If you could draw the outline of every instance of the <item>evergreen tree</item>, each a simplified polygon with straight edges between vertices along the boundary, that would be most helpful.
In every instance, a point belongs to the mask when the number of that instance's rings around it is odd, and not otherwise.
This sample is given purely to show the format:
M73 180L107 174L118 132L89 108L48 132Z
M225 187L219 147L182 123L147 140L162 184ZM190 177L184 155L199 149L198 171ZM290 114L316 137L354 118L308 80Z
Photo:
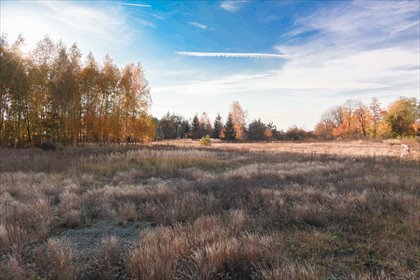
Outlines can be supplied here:
M262 140L266 139L266 134L267 126L259 119L257 120L253 120L249 125L248 134L248 138L251 140Z
M181 138L185 138L188 137L191 131L191 127L189 122L187 120L183 120L182 124L181 122L181 128L180 126L181 131L181 135L180 133Z
M196 114L193 119L192 124L192 137L193 139L197 139L199 138L200 130L200 124L199 119L197 114Z
M222 130L223 126L222 119L220 115L221 114L218 114L214 122L214 125L213 138L218 139L220 138L220 134Z
M232 115L233 114L229 113L228 118L225 125L224 132L224 138L227 140L234 140L236 135L236 134L232 117Z

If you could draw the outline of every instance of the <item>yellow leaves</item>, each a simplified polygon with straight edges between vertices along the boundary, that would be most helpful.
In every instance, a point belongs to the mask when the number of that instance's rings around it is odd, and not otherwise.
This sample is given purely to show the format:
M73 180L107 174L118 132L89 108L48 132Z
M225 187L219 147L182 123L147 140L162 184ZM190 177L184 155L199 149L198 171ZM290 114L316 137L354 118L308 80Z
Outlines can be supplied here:
M235 130L235 139L239 139L239 140L244 138L245 117L245 115L246 115L238 101L234 101L232 104L231 108L231 112L234 130Z

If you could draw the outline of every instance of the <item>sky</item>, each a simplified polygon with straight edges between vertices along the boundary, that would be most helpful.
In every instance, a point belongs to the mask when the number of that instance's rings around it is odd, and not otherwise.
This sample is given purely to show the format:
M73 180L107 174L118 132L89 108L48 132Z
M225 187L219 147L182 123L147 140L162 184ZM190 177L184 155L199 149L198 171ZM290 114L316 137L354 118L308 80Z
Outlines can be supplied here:
M169 111L192 118L195 113L207 112L212 119L219 113L225 118L233 101L238 101L246 111L248 122L257 117L266 122L273 122L280 129L286 129L294 125L307 129L312 129L324 111L349 99L363 101L366 105L376 96L385 107L401 96L419 98L420 84L420 1L230 1L7 1L1 0L0 33L6 33L10 42L14 41L20 32L26 40L25 51L32 49L47 34L54 40L62 40L68 47L75 41L85 57L91 51L100 62L108 53L120 68L128 63L141 62L150 85L152 101L151 113L159 118Z

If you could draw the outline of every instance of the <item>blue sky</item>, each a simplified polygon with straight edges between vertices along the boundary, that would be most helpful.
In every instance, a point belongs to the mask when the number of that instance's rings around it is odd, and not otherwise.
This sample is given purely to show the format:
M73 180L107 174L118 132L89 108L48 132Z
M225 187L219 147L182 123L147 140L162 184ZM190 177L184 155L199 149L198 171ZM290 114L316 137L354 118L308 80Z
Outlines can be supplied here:
M419 96L420 55L419 51L420 19L419 1L207 1L61 1L57 2L21 1L1 1L1 32L7 33L11 42L21 33L26 37L26 49L33 48L36 42L48 34L55 40L61 39L69 46L75 41L85 56L92 51L99 62L108 52L119 66L132 62L141 61L151 88L152 100L152 114L159 118L168 111L179 113L187 117L206 111L212 118L219 112L225 117L233 100L239 101L248 114L248 120L260 117L263 121L274 122L282 130L294 125L309 129L313 128L323 111L332 106L343 103L348 99L354 99L369 103L372 97L378 97L384 106L400 96Z

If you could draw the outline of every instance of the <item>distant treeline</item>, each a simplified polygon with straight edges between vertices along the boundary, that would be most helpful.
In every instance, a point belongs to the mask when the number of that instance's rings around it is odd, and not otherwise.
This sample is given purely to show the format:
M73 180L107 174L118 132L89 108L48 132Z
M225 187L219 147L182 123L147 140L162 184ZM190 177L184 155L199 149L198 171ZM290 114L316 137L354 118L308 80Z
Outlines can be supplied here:
M348 100L343 105L334 107L326 111L322 116L314 131L310 131L294 126L285 131L277 129L273 123L265 123L259 119L255 119L247 124L245 120L245 114L238 102L233 102L227 119L224 124L219 113L212 124L206 112L199 116L195 115L191 123L182 116L169 112L158 121L157 139L166 139L187 138L198 139L206 135L219 139L230 140L249 140L254 141L263 140L270 141L274 140L285 141L348 139L379 139L420 136L419 131L419 105L415 98L407 98L401 97L390 105L387 111L381 107L378 99L374 98L369 106L365 105L360 101Z
M212 123L205 112L199 116L196 114L190 122L182 116L174 113L168 113L161 118L158 122L157 133L156 135L158 140L163 139L169 139L186 138L199 139L204 136L208 135L215 139L243 141L270 141L274 140L291 141L295 141L311 139L317 138L312 132L293 126L286 131L278 130L273 123L263 123L260 119L256 119L247 124L245 120L245 113L238 102L234 101L231 106L231 110L228 114L227 120L223 123L222 118L219 113Z
M90 52L84 64L81 63L81 52L74 43L69 49L61 42L56 43L47 37L40 41L35 48L26 55L22 54L21 47L24 43L24 39L20 37L10 46L6 36L2 35L0 45L0 145L19 147L34 145L39 145L45 141L62 143L95 142L149 141L154 139L156 130L155 120L148 114L150 103L149 87L140 64L129 64L120 69L115 65L110 57L106 56L101 66L95 61L94 57Z

